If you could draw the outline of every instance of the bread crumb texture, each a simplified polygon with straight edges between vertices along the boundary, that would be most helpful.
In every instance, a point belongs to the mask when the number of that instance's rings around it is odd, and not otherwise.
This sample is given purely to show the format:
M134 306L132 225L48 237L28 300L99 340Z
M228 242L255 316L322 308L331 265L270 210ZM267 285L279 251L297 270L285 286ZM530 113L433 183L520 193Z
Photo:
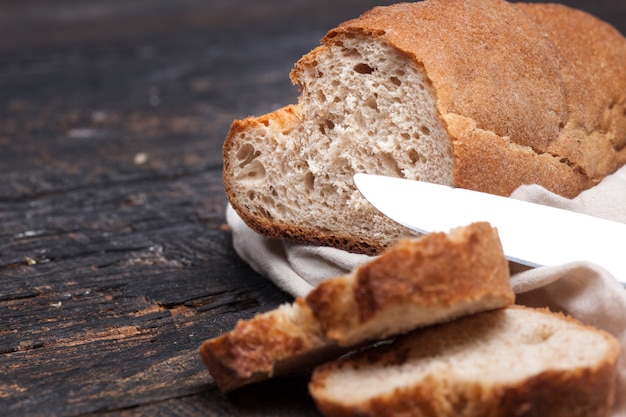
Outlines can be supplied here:
M357 192L351 177L361 172L421 180L506 195L522 184L537 183L565 197L573 197L626 163L626 41L615 28L583 12L555 4L514 4L499 0L429 0L376 8L329 31L319 46L296 62L290 79L301 88L298 102L263 116L234 121L224 145L224 177L226 192L237 213L254 229L266 235L340 247L354 252L375 253L412 233L381 215Z
M619 353L619 344L612 336L569 319L546 311L515 306L469 316L450 323L417 331L402 338L392 344L367 351L316 368L309 389L325 415L389 416L393 415L414 416L550 415L569 416L608 416L614 399L615 366Z

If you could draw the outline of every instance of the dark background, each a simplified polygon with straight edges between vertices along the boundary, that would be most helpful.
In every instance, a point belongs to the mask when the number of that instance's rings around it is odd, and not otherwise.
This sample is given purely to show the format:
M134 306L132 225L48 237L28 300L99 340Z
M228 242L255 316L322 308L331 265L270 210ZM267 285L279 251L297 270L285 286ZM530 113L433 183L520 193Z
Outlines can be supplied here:
M219 1L201 0L18 0L0 2L0 415L110 416L114 415L211 416L318 416L306 392L307 373L286 377L244 389L228 397L219 393L196 353L201 342L231 328L237 321L291 299L252 271L234 254L224 216L225 200L221 177L221 146L231 120L249 115L258 115L295 101L298 93L287 77L294 62L315 46L327 30L373 6L391 2L321 0ZM626 32L626 2L620 1L568 1L570 5L590 11Z

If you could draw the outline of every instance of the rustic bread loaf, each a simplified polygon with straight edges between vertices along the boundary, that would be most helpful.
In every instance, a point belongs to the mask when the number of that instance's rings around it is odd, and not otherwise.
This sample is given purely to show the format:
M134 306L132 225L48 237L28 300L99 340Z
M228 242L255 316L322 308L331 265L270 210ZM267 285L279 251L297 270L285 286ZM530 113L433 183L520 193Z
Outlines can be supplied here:
M423 326L446 321L468 314L513 304L514 296L510 283L508 267L496 230L486 223L476 223L445 233L435 233L411 240L402 240L375 259L355 269L352 273L325 281L303 298L297 298L294 303L238 323L232 331L203 343L200 349L201 356L221 390L226 392L242 386L288 372L309 368L366 342L373 342Z
M453 322L418 330L385 345L322 365L314 370L309 389L321 412L326 416L435 416L446 417L496 416L609 417L614 399L616 364L619 354L619 343L610 335L560 315L541 310L513 306L508 308L481 313L459 319Z
M507 195L523 183L537 183L563 196L572 197L626 164L626 41L613 27L583 12L555 4L514 4L499 0L428 0L374 9L329 31L319 47L304 56L295 66L290 77L301 88L299 102L266 115L234 121L224 144L224 185L232 206L248 225L264 235L338 247L356 252L377 253L410 232L379 214L356 190L351 177L358 172L404 177Z

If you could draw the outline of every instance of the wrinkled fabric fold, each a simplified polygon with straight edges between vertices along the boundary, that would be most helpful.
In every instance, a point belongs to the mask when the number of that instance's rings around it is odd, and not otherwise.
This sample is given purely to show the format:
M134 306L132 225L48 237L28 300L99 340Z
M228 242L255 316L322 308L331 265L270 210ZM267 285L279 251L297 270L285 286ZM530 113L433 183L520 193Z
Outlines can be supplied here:
M599 265L582 261L567 264L530 269L511 274L511 283L517 297L516 303L534 307L544 307L570 315L584 323L604 330L614 335L622 343L622 352L619 364L618 379L614 417L626 417L626 320L626 290L613 276ZM281 289L294 296L303 296L325 279L348 273L371 258L365 255L355 254L333 248L313 246L263 237L248 227L229 205L227 209L227 221L232 231L234 248L238 255L258 273L270 280ZM626 223L626 166L590 189L571 200L554 194L537 185L528 185L518 188L510 197L560 208ZM611 242L597 242L605 245Z

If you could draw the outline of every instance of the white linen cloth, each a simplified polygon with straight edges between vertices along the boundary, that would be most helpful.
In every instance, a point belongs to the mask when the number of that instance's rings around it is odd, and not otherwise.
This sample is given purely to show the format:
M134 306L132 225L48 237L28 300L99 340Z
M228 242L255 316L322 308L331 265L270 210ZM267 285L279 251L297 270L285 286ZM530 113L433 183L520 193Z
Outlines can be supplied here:
M545 307L568 314L582 322L610 332L621 342L623 349L619 362L618 379L614 417L626 417L626 290L618 281L600 266L585 261L556 266L536 268L513 274L511 278L512 285L517 297L516 303L536 307ZM240 257L256 271L293 296L302 296L326 279L345 273L372 258L365 255L354 254L328 247L319 247L266 238L252 231L239 217L229 205L227 209L227 221L232 231L234 248ZM554 194L537 185L522 186L512 194L512 198L548 205L626 223L626 166L612 175L605 178L601 183L570 200Z

